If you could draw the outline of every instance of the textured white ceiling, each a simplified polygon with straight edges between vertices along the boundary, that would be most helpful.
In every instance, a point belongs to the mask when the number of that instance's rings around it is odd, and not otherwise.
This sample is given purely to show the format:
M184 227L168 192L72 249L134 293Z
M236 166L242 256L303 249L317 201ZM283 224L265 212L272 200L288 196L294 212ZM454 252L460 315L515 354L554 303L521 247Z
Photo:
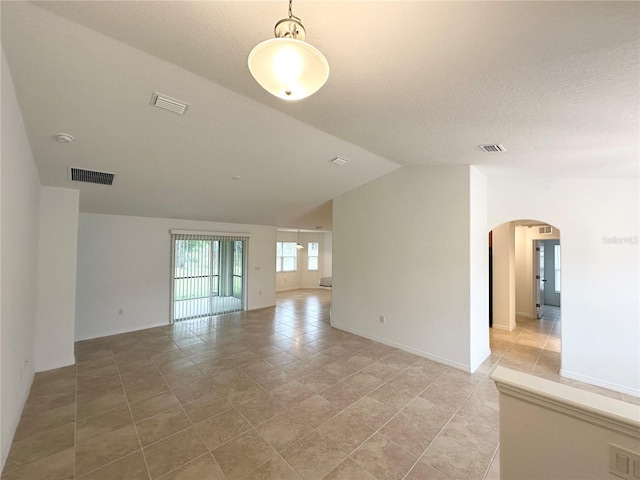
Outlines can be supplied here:
M316 95L296 103L285 103L264 92L250 76L245 60L253 45L272 36L274 22L287 15L287 2L251 2L99 2L2 2L2 44L10 66L42 180L47 185L69 186L64 166L70 165L117 172L115 187L81 186L81 211L271 224L296 228L331 227L330 199L402 165L473 164L490 175L528 174L592 177L639 177L640 2L335 2L294 1L294 12L307 27L307 40L325 54L331 66L330 80ZM154 89L192 104L185 118L147 105ZM507 153L484 154L476 145L495 142L506 146ZM68 146L54 142L54 134L66 130L78 139ZM352 160L348 166L336 167L327 162L337 154Z

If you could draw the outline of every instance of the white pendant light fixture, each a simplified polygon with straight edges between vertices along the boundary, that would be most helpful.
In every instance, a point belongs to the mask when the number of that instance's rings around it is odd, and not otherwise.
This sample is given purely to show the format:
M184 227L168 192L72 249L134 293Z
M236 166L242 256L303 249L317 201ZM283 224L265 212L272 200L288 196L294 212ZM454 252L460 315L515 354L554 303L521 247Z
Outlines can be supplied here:
M255 46L249 55L248 62L249 70L257 82L267 91L277 97L287 100L298 100L308 97L320 89L328 79L329 73L329 65L323 54L317 49L304 41L306 33L300 19L292 14L292 0L289 0L289 12L288 17L277 22L274 29L275 38L264 41Z
M299 249L304 249L304 247L301 243L300 245L300 230L298 230L298 240L296 245L296 249L301 250Z

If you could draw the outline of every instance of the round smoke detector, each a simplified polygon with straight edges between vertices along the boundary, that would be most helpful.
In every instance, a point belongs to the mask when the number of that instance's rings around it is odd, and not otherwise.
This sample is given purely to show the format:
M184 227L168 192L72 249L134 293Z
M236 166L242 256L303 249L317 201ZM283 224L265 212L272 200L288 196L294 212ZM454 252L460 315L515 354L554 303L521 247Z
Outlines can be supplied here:
M57 133L56 136L57 141L63 143L71 143L74 139L75 138L71 135L66 133Z

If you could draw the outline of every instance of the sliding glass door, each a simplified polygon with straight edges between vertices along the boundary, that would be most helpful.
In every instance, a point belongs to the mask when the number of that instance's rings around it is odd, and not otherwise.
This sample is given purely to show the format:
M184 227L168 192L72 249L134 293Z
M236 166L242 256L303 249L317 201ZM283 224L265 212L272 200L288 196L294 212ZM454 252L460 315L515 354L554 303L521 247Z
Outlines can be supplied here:
M176 233L172 235L173 250L172 281L172 321L178 321L203 317L224 313L243 310L245 296L246 244L248 239L243 237L231 237L212 235L200 235Z

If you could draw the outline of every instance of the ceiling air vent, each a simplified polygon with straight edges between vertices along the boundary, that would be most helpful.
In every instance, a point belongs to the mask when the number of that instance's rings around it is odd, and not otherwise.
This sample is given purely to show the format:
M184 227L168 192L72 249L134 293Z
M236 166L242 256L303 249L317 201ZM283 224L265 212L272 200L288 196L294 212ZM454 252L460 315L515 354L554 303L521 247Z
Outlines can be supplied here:
M112 185L114 178L115 174L111 173L103 172L81 169L73 167L69 167L69 177L71 181L74 181L90 183L106 185Z
M503 152L507 150L500 144L486 144L484 145L479 145L479 146L483 151L491 153L492 152Z
M543 226L539 227L539 234L553 234L553 227L549 226Z
M181 115L184 115L189 106L189 104L177 99L161 94L155 91L152 96L150 104L157 107L177 113Z
M349 160L338 156L333 159L329 162L331 163L338 166L342 166L346 165L349 161Z

